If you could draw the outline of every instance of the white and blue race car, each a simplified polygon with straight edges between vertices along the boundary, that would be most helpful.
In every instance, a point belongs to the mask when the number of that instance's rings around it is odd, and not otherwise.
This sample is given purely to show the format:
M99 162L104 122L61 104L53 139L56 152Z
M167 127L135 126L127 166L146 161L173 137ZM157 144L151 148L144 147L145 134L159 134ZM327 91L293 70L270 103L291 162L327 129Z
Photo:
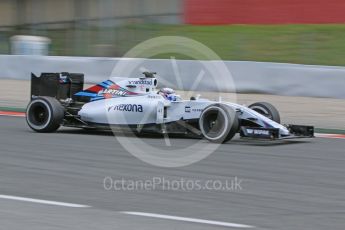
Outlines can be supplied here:
M157 80L153 72L145 72L143 76L138 78L112 78L83 91L84 79L84 74L64 73L42 73L39 78L32 74L31 81L31 100L27 107L26 116L27 123L32 130L39 132L54 132L61 126L89 129L107 129L112 128L127 129L137 133L152 133L184 135L203 138L216 143L223 143L232 139L237 132L243 138L266 139L309 138L314 137L314 130L313 126L289 125L281 125L279 112L274 106L266 102L258 102L247 107L236 103L215 101L192 97L187 100L181 99L172 89L166 88L157 91Z

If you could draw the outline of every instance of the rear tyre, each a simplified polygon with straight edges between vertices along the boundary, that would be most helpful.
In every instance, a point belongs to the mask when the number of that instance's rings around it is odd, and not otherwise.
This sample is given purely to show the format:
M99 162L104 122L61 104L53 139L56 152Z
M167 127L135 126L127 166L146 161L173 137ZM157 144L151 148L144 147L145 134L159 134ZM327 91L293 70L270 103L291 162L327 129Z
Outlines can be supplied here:
M239 122L236 111L233 109L231 107L219 104L215 104L209 106L204 109L200 117L199 122L199 126L202 133L205 138L210 141L216 143L224 143L232 139L237 132L239 128Z
M26 114L26 120L29 127L33 130L37 132L47 133L48 132L53 132L57 130L60 126L63 120L64 116L64 108L56 98L50 97L38 97L30 102L27 107Z
M272 104L265 102L257 102L247 107L270 119L278 123L282 122L281 121L279 112Z

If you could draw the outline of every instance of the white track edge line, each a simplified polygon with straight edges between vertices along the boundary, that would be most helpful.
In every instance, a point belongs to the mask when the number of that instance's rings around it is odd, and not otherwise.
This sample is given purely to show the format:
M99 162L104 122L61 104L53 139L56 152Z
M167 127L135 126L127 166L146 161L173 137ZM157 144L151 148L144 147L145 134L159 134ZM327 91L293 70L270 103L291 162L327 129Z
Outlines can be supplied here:
M19 201L29 202L43 204L51 205L68 207L79 208L87 208L92 206L90 206L79 204L70 203L54 201L47 200L35 199L31 198L14 196L6 195L1 195L0 193L0 199L14 200Z
M130 215L146 217L150 217L155 218L172 220L188 222L205 224L212 225L222 226L226 227L239 228L254 228L254 226L247 225L234 223L218 221L202 219L192 218L176 216L166 215L152 213L138 212L123 211L119 213Z

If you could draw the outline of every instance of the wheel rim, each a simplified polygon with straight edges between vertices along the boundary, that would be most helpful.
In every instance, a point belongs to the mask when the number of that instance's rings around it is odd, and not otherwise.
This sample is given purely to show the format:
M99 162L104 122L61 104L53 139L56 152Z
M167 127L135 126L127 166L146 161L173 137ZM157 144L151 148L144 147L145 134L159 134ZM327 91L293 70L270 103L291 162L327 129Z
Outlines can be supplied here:
M33 101L29 108L27 112L27 121L30 126L35 129L40 130L45 128L48 124L50 119L51 113L49 110L48 106L49 106L46 102L39 100L41 101Z
M202 125L204 127L202 127L205 133L206 136L210 138L216 138L222 135L224 132L226 128L226 120L224 114L222 113L218 110L209 110L204 113L203 118L204 121Z
M48 112L46 108L42 105L37 103L30 108L29 113L29 118L32 123L38 126L44 125L47 121L48 115L47 117Z

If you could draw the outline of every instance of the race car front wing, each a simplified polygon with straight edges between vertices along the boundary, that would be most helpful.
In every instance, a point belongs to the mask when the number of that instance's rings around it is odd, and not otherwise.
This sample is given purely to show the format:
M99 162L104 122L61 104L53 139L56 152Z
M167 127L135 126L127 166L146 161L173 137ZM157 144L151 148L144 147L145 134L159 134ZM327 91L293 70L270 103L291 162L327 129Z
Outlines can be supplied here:
M290 133L290 135L281 135L278 128L269 128L253 127L249 127L243 126L240 130L240 134L241 138L261 139L276 140L288 139L301 138L313 138L314 136L314 128L313 126L293 125L286 125L286 126Z

